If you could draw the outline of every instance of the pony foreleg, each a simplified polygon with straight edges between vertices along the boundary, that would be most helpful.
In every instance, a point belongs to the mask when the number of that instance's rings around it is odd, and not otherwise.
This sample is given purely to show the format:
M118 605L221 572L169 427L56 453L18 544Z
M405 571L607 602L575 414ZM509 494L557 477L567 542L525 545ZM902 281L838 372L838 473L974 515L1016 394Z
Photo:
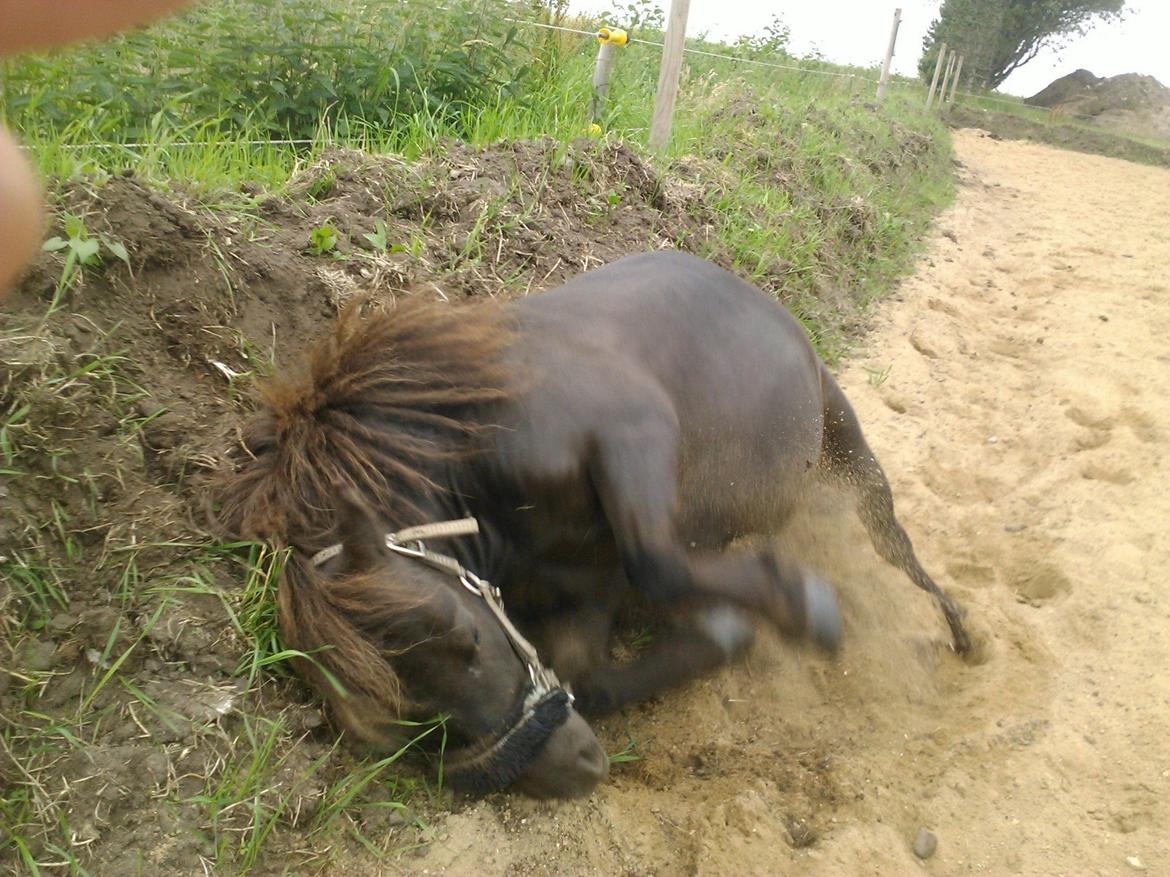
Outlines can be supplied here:
M691 622L672 630L632 660L622 663L607 661L579 673L569 684L576 698L575 707L584 715L597 716L612 712L625 705L655 696L713 670L745 653L754 641L754 631L750 619L743 613L729 606L717 606L693 614Z

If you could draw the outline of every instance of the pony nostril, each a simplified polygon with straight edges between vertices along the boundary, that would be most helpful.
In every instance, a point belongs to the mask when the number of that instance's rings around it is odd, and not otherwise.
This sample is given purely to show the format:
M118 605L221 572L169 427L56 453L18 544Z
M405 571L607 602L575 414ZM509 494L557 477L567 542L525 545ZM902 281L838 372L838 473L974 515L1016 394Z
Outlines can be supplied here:
M590 741L581 747L577 760L577 767L584 775L596 777L597 783L606 778L609 770L609 762L608 757L597 741Z

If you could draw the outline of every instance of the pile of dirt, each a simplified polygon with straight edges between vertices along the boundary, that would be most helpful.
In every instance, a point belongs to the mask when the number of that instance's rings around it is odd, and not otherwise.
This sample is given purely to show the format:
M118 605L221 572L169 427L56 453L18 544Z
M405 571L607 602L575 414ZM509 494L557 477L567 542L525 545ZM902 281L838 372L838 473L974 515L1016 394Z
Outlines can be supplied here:
M1082 68L1052 82L1040 92L1024 100L1028 105L1050 108L1082 98L1105 80Z
M712 204L737 182L719 160L680 159L664 177L620 142L506 142L481 150L454 143L416 162L346 151L329 152L299 174L281 197L245 190L215 196L233 209L210 209L178 190L163 194L129 174L66 184L55 193L56 235L68 238L64 217L79 219L88 238L103 241L103 259L71 276L64 250L43 253L6 306L0 341L0 492L6 507L0 523L0 810L9 837L0 836L0 850L22 837L30 861L75 861L93 874L193 874L214 862L248 863L263 842L310 859L338 786L358 765L299 683L249 665L255 632L272 613L269 557L226 550L206 529L201 485L232 437L258 377L294 363L344 303L356 296L441 298L528 295L628 253L671 246L701 253L734 270L733 257L719 243ZM375 807L363 817L362 834L388 850L417 842L421 823ZM904 130L904 147L879 159L909 173L931 144ZM823 208L863 229L875 210L860 199ZM845 294L824 306L827 320L850 320L858 305ZM781 263L756 280L780 293L790 281ZM378 782L364 793L383 801L395 793ZM772 184L784 185L787 171L777 160ZM792 179L793 197L816 198Z
M1098 77L1086 69L1080 69L1058 79L1037 94L1025 99L1025 104L1053 109L1063 107L1088 114L1121 109L1155 109L1170 105L1170 89L1160 83L1155 77L1138 74L1123 74L1112 77Z
M1080 69L1058 79L1037 94L1024 100L1026 104L1050 109L1059 114L1090 121L1103 127L1136 135L1170 140L1170 90L1154 77L1135 73L1099 78L1087 70Z

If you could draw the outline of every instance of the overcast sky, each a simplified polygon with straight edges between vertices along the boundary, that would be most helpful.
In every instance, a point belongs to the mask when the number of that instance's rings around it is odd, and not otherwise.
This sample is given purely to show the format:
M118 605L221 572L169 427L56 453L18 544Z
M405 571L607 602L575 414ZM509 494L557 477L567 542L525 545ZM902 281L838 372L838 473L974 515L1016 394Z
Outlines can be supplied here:
M895 59L895 71L913 76L921 52L922 40L931 21L937 16L940 0L771 0L691 0L688 31L692 36L706 31L711 37L728 38L757 32L779 13L792 32L791 50L799 54L816 47L827 60L861 64L878 63L884 53L894 8L900 5L904 13ZM1170 0L1129 0L1130 12L1123 23L1103 24L1059 52L1046 51L1012 75L1000 89L1024 97L1039 91L1054 79L1083 67L1102 77L1134 72L1156 76L1163 84L1170 85ZM584 9L607 8L605 0L586 0L572 5ZM671 0L656 0L665 9Z

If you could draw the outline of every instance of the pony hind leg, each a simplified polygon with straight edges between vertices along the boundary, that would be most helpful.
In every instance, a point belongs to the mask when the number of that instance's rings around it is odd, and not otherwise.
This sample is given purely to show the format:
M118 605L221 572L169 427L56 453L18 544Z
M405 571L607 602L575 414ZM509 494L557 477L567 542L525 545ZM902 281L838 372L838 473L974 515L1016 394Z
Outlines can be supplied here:
M916 586L934 597L949 626L955 651L966 658L971 655L972 641L963 621L965 613L961 606L942 590L920 564L909 537L895 516L893 497L887 478L865 439L854 411L833 378L822 369L825 403L825 434L821 463L822 469L842 479L855 493L857 511L876 551L886 561L904 572Z
M835 597L827 585L806 571L780 563L772 554L738 550L689 552L678 537L674 521L677 504L677 421L652 410L642 410L642 420L635 425L603 432L595 439L589 466L590 475L617 546L625 575L631 586L665 608L706 608L727 603L763 615L786 637L805 640L829 652L836 652L841 640L841 621Z

